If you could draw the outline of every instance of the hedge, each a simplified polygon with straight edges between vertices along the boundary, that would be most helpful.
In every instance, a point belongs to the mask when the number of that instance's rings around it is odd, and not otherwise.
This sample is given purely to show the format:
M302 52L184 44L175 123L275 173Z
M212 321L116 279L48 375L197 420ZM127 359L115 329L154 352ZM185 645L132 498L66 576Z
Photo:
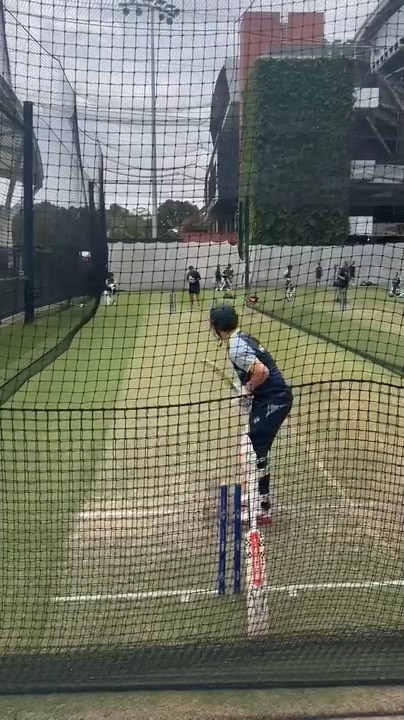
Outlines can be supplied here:
M241 200L250 204L250 242L255 244L274 245L333 245L345 242L349 234L349 195L350 167L349 142L352 125L353 107L353 62L349 58L333 58L300 59L292 58L261 58L255 63L245 97L242 130Z

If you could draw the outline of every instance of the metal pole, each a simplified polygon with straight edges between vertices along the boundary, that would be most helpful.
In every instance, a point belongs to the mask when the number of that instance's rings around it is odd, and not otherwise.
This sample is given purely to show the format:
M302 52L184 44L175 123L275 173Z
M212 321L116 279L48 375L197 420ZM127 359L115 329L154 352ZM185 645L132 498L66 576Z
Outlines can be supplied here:
M151 120L152 124L151 151L151 165L152 199L152 239L157 241L158 235L158 210L157 187L157 144L156 121L156 68L155 45L155 8L149 7L148 12L150 31L151 75Z
M23 139L23 267L25 279L24 294L24 320L25 324L32 324L34 321L34 223L33 200L33 103L25 101L23 107L24 138Z
M244 207L244 249L245 271L245 290L249 292L250 286L250 238L249 205L249 197L247 196L245 200Z

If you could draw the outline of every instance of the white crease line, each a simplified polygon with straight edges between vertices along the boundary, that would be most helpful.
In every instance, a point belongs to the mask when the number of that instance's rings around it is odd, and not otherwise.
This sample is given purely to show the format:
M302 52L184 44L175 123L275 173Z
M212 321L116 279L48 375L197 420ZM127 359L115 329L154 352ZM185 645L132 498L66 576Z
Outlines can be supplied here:
M75 595L57 596L50 599L54 603L77 603L111 601L140 601L154 599L177 598L183 603L207 597L213 597L218 595L217 590L211 589L181 589L177 590L170 590L144 591L120 593L79 594ZM286 585L265 586L266 593L287 593L292 596L296 596L299 592L337 590L368 590L388 588L404 588L404 580L384 580L382 581L338 582L314 583L301 583Z
M149 509L125 508L119 508L100 510L88 510L79 512L77 517L81 520L90 521L109 519L146 518L154 518L158 519L163 518L167 515L174 515L179 516L181 513L181 505L176 509L165 509L162 513L160 509L151 508ZM341 497L341 501L332 503L326 502L322 503L304 502L300 504L288 503L276 503L274 506L274 511L299 513L300 512L315 512L337 510L345 510L348 505L354 505L356 508L371 509L371 505L363 501L356 501ZM183 509L189 508L192 503L186 503Z
M140 510L135 508L119 508L117 509L96 510L80 511L78 514L78 519L90 521L94 520L115 519L115 520L131 518L151 518L155 517L157 519L163 518L168 515L179 515L179 510L165 509L163 513L158 509L153 508Z

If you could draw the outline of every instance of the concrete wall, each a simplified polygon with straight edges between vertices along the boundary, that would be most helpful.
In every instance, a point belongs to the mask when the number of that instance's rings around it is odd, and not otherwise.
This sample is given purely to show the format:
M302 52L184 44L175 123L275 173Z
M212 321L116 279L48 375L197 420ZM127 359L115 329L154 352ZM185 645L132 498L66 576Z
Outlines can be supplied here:
M189 245L181 243L134 244L136 245L117 243L110 246L110 269L115 275L120 290L159 289L167 290L184 288L186 284L185 279L188 266L192 265L198 269L203 279L203 287L214 287L214 280L215 270L218 263L223 267L230 262L242 282L243 265L238 256L237 248L226 243L218 244Z
M324 282L332 282L334 274L334 265L341 265L344 260L350 261L354 260L357 267L357 274L360 280L370 280L378 284L387 285L393 273L397 271L404 273L404 246L394 245L370 245L347 247L290 247L256 248L252 255L251 269L252 273L252 283L259 285L276 285L281 274L290 262L293 266L293 277L299 285L312 284L315 280L314 274L317 263L320 259L324 272Z
M219 263L223 267L230 262L234 270L236 286L243 287L244 280L244 263L240 261L237 249L227 244L208 244L191 246L177 243L139 244L134 245L118 243L110 246L110 269L115 274L119 289L124 291L149 290L179 290L186 287L185 276L189 265L197 267L202 277L203 287L214 288L216 267ZM332 282L335 264L339 265L345 260L355 260L360 280L370 280L383 285L387 285L393 273L398 271L404 275L404 245L369 245L364 246L346 247L260 247L251 248L251 285L259 287L282 285L282 274L290 262L293 266L293 279L299 285L313 284L314 280L314 273L317 262L321 260L324 272L324 282Z

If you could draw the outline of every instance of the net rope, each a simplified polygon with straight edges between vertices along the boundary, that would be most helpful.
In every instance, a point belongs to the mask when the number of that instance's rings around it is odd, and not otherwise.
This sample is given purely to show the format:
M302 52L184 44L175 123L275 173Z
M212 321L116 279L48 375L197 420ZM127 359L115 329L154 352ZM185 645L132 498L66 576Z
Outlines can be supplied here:
M6 0L0 3L0 366L1 583L0 692L145 688L255 687L404 682L403 592L403 314L404 302L403 9L389 0L253 3L231 0L171 3L160 0L68 0ZM280 405L268 390L264 406L253 405L248 426L241 386L265 363L271 384L277 374L268 351L293 394L293 406L281 424L263 470L254 443L254 422L268 437ZM227 318L233 307L253 361L244 361L231 336L219 338L209 321L211 311L222 309ZM29 314L31 277L34 291L33 319Z

